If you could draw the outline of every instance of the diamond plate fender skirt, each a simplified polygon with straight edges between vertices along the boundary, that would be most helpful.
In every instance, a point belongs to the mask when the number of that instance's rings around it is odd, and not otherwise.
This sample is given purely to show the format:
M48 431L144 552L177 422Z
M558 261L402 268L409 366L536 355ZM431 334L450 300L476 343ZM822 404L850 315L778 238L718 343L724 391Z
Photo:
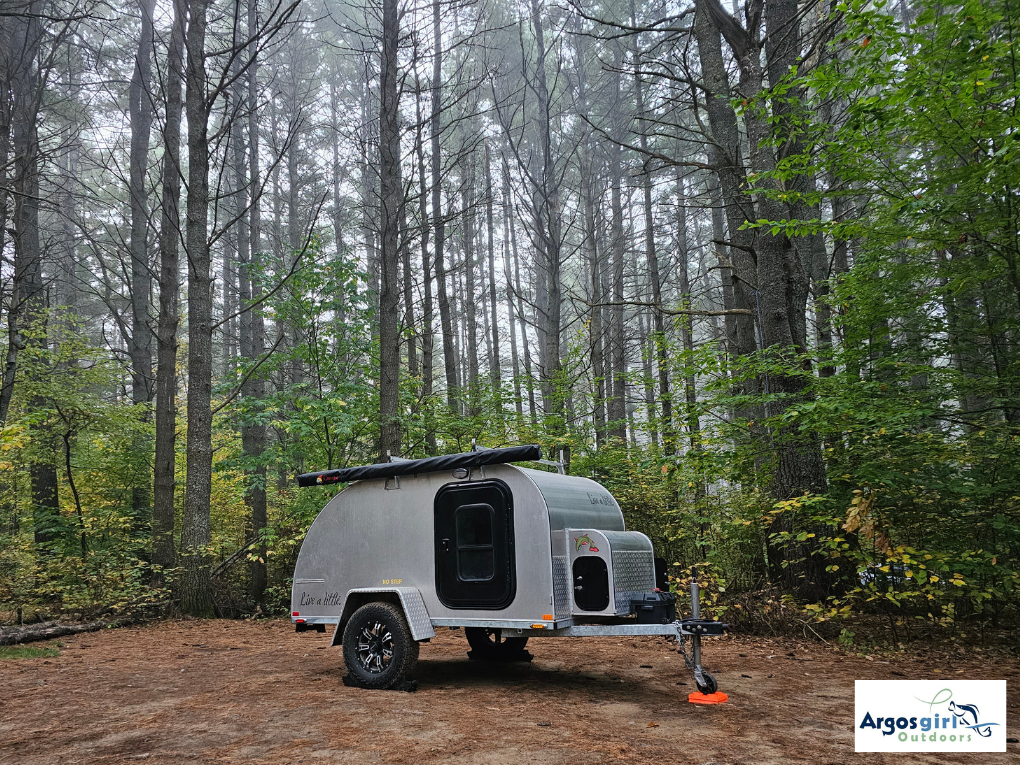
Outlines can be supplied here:
M341 645L343 632L347 622L357 608L374 600L390 600L390 598L373 598L372 595L383 594L396 595L403 610L411 632L412 638L417 641L429 639L436 636L421 594L417 588L409 587L398 587L394 588L359 588L349 590L346 596L341 618L338 624L332 640L332 646Z

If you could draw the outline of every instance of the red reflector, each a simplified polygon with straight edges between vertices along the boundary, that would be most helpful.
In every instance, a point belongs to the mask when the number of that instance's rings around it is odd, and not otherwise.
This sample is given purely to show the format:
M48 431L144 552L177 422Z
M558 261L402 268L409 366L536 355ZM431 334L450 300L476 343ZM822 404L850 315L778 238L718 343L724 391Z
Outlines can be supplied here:
M292 616L297 617L295 616L299 616L299 612L295 611L293 613L292 611Z
M304 619L297 619L296 618L295 623L305 623L306 620Z

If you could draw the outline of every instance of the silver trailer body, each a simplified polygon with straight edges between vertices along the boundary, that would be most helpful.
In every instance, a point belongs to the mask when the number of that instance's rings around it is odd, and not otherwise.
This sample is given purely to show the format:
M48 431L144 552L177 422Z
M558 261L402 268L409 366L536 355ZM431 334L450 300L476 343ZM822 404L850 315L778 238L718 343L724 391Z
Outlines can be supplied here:
M336 625L332 644L342 645L348 673L343 682L365 688L417 687L409 675L418 657L418 644L434 636L436 627L463 628L473 651L467 655L484 660L531 660L523 647L530 636L660 635L675 638L683 651L686 638L692 639L693 657L685 656L701 692L715 693L715 679L701 668L701 636L721 633L726 625L699 618L696 582L692 587L692 618L676 620L674 596L657 591L652 544L644 534L627 530L619 504L604 487L586 478L565 475L561 464L542 460L539 446L530 445L309 473L296 477L301 487L354 481L325 505L309 529L298 556L292 589L292 620L299 631ZM511 462L528 460L559 467L557 474L516 467Z
M292 620L306 625L337 624L337 643L345 622L357 607L383 592L399 599L416 641L432 636L434 627L499 627L520 634L559 634L583 620L630 615L632 597L656 588L652 546L646 535L626 530L620 505L604 487L589 479L516 467L508 464L494 464L468 469L362 480L351 484L328 503L310 527L299 554L293 581ZM659 630L648 630L643 634L677 634ZM597 580L603 570L608 588Z

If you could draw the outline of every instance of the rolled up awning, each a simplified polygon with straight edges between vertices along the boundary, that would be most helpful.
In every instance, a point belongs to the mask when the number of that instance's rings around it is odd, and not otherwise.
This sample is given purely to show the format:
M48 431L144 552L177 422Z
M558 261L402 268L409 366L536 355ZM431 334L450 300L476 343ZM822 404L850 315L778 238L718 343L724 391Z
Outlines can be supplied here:
M300 487L319 486L352 481L449 471L459 468L472 468L487 465L541 459L541 447L536 444L481 450L481 451L437 456L414 460L372 464L303 474L296 476Z

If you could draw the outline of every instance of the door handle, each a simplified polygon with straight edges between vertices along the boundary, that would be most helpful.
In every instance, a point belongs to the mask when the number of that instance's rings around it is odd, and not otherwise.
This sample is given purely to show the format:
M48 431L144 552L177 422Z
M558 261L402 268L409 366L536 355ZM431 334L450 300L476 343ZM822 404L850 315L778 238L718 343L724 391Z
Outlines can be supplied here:
M450 539L441 539L440 545L442 552L446 553L450 553Z

